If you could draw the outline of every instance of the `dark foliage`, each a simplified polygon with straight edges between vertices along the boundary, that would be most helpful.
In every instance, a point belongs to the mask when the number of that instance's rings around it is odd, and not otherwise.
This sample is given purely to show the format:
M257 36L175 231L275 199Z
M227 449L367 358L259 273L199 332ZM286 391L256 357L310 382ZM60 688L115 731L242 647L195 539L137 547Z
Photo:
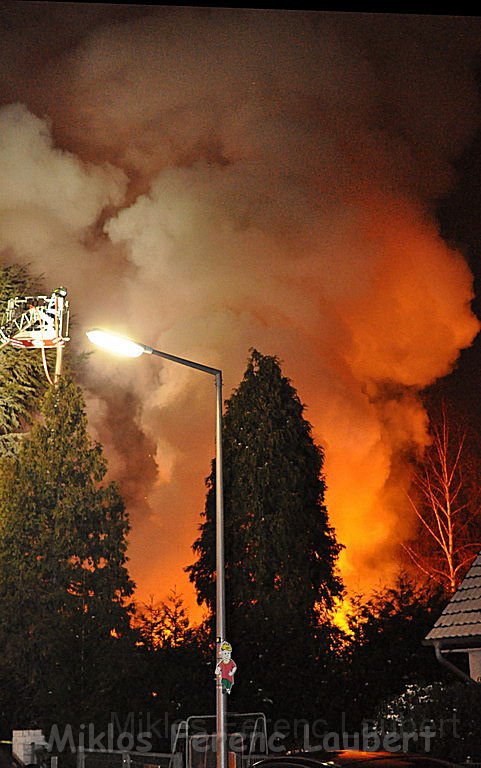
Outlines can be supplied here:
M0 662L2 709L13 725L22 727L67 722L94 721L112 708L118 711L127 680L133 646L128 602L134 588L126 570L126 540L128 521L122 500L114 484L101 484L107 469L101 447L89 439L80 388L64 377L58 386L47 391L42 407L42 419L36 423L14 457L3 459L0 465Z
M310 425L304 417L304 407L289 380L283 375L277 358L263 355L253 350L243 380L226 405L223 428L225 511L225 566L228 639L232 642L239 670L232 695L237 709L264 710L272 717L312 714L325 686L334 631L328 616L336 598L342 594L342 585L336 570L336 561L340 548L330 525L324 501L323 452L313 441ZM209 478L204 522L194 548L199 560L187 569L197 590L199 602L205 601L212 612L215 607L215 464Z
M481 729L479 719L479 713L481 705L481 685L465 683L451 679L447 682L408 686L396 699L385 704L381 711L381 715L384 719L384 726L394 730L404 724L405 731L410 730L413 734L429 730L429 747L432 755L458 764L470 761L481 762ZM412 739L409 751L418 751L416 741Z
M423 640L436 621L446 602L445 594L439 589L428 590L420 587L404 574L400 574L394 586L376 591L370 598L355 597L352 601L352 611L348 621L352 633L340 663L340 708L344 710L347 724L351 730L359 730L363 722L374 718L382 706L383 701L399 695L408 684L425 685L450 678L436 660L433 649L423 645Z
M153 750L167 752L172 748L173 725L195 713L212 713L214 709L214 689L212 671L211 646L203 628L191 628L181 595L173 589L167 600L155 602L152 596L148 603L139 605L135 621L141 637L144 663L142 683L145 693L144 709L149 712L150 722L156 724L152 734Z

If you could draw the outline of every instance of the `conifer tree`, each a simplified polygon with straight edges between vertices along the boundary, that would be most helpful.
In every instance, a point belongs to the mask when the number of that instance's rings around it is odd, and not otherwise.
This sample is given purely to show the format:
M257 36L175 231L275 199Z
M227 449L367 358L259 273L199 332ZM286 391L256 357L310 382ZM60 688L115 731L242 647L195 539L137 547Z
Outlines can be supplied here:
M173 588L165 601L161 603L162 617L162 626L163 644L172 648L176 648L189 642L192 637L192 631L184 603L183 596L177 592L176 588Z
M249 708L259 706L278 715L287 715L288 702L296 696L297 715L314 705L314 687L318 688L325 670L332 636L328 615L343 588L335 567L340 547L330 524L324 501L323 450L314 443L309 422L304 417L304 407L291 383L282 373L279 360L253 350L242 382L227 403L223 426L224 470L226 609L228 639L234 646L234 656L239 668L234 689L243 706ZM193 548L199 559L187 569L196 588L199 602L205 601L210 610L215 611L215 463L209 478L204 520Z
M142 654L145 661L142 680L143 689L151 696L145 703L154 720L165 721L166 716L173 721L186 718L196 712L210 711L215 702L207 700L214 690L209 675L209 667L207 659L210 655L204 627L191 627L183 597L173 588L165 601L157 601L151 596L148 602L139 604L135 621L140 633ZM154 751L166 751L172 746L168 738L169 734L165 732L165 739L158 739L158 732L154 740Z
M152 594L148 603L140 603L135 620L140 632L140 636L147 649L152 650L168 647L176 648L191 640L192 630L182 595L174 587L170 592L166 600L155 602Z
M90 440L81 390L71 379L63 378L56 387L49 388L43 402L40 419L22 442L16 456L3 458L0 465L0 690L18 692L10 714L12 723L25 727L40 722L76 722L90 718L114 705L116 687L122 679L122 658L130 649L129 601L133 588L126 566L126 537L129 525L123 502L115 485L102 483L107 467L100 445Z

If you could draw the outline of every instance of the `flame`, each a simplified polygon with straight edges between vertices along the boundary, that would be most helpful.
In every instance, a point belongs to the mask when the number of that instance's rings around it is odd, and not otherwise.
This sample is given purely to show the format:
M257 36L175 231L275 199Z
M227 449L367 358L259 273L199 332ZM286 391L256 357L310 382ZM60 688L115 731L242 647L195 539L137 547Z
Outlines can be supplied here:
M52 284L67 284L75 321L71 344L80 352L85 329L97 326L223 370L226 398L242 378L249 347L278 356L303 401L317 441L324 447L329 516L344 547L339 566L349 588L365 588L391 578L397 563L396 543L409 533L412 519L403 495L410 478L406 453L423 451L428 426L418 391L452 371L461 350L471 344L480 328L470 309L473 279L462 256L441 240L432 212L435 201L447 194L453 181L452 159L466 146L480 123L474 62L479 46L475 26L461 18L259 11L178 7L89 9L73 3L54 16L50 4L40 4L31 20L28 4L9 4L0 57L1 71L8 72L0 115L0 247L7 260L29 264ZM190 563L214 447L214 395L210 378L158 360L112 361L97 353L89 358L85 380L91 429L105 446L112 478L119 480L131 515L130 564L140 598L164 598L175 583L196 617L202 614L182 567Z
M349 616L352 612L352 602L346 597L341 600L337 600L334 611L333 620L334 625L338 627L347 637L353 634L353 633L349 623Z

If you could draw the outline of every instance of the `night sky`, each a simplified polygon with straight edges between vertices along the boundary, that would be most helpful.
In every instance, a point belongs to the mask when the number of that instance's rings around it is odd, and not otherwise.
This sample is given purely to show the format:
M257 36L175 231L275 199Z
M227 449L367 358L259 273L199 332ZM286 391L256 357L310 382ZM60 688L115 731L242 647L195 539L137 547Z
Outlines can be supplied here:
M19 262L44 275L46 292L64 284L69 291L73 319L71 344L76 352L90 350L84 331L92 326L108 327L152 346L223 369L226 398L241 379L250 348L278 355L305 405L317 441L325 447L329 514L344 549L340 565L348 587L366 589L391 580L398 565L399 543L412 532L413 521L405 498L411 472L405 456L423 453L429 427L420 395L426 387L445 387L481 427L478 390L481 349L478 333L481 231L481 22L477 18L390 14L221 9L207 7L9 2L0 4L0 246L3 264ZM175 585L191 605L194 596L184 574L204 503L204 484L214 452L215 391L210 377L145 356L136 361L117 360L97 351L90 356L83 379L92 434L104 444L112 478L119 481L131 515L130 566L141 599L163 598Z

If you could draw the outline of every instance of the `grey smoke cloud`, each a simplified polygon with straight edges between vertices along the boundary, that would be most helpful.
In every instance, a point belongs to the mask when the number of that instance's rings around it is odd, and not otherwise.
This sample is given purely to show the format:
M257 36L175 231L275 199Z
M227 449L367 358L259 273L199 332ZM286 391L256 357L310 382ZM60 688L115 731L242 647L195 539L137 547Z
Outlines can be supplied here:
M4 7L11 22L0 64L5 77L0 119L0 247L7 258L31 263L53 284L68 284L76 323L72 344L85 349L83 330L92 325L106 326L168 351L224 368L226 397L241 378L249 347L279 355L307 407L318 440L325 446L329 515L345 548L341 567L349 584L364 586L391 572L395 558L392 531L404 536L411 525L403 494L409 471L399 458L406 447L421 449L426 441L426 418L416 391L449 372L462 349L471 343L479 327L469 308L473 281L463 258L441 241L432 213L435 200L453 184L452 161L479 125L474 63L481 41L480 23L453 18L175 8L86 11L69 5L63 18L54 12L53 27L64 32L63 44L54 45L49 3L36 3L36 18L29 24L13 3ZM153 360L118 361L96 352L89 361L86 383L91 426L106 446L112 475L120 478L132 513L131 567L143 595L162 596L174 584L190 595L181 567L189 563L214 446L213 383L199 374ZM33 80L27 74L31 62L38 64ZM49 29L44 41L36 32Z

